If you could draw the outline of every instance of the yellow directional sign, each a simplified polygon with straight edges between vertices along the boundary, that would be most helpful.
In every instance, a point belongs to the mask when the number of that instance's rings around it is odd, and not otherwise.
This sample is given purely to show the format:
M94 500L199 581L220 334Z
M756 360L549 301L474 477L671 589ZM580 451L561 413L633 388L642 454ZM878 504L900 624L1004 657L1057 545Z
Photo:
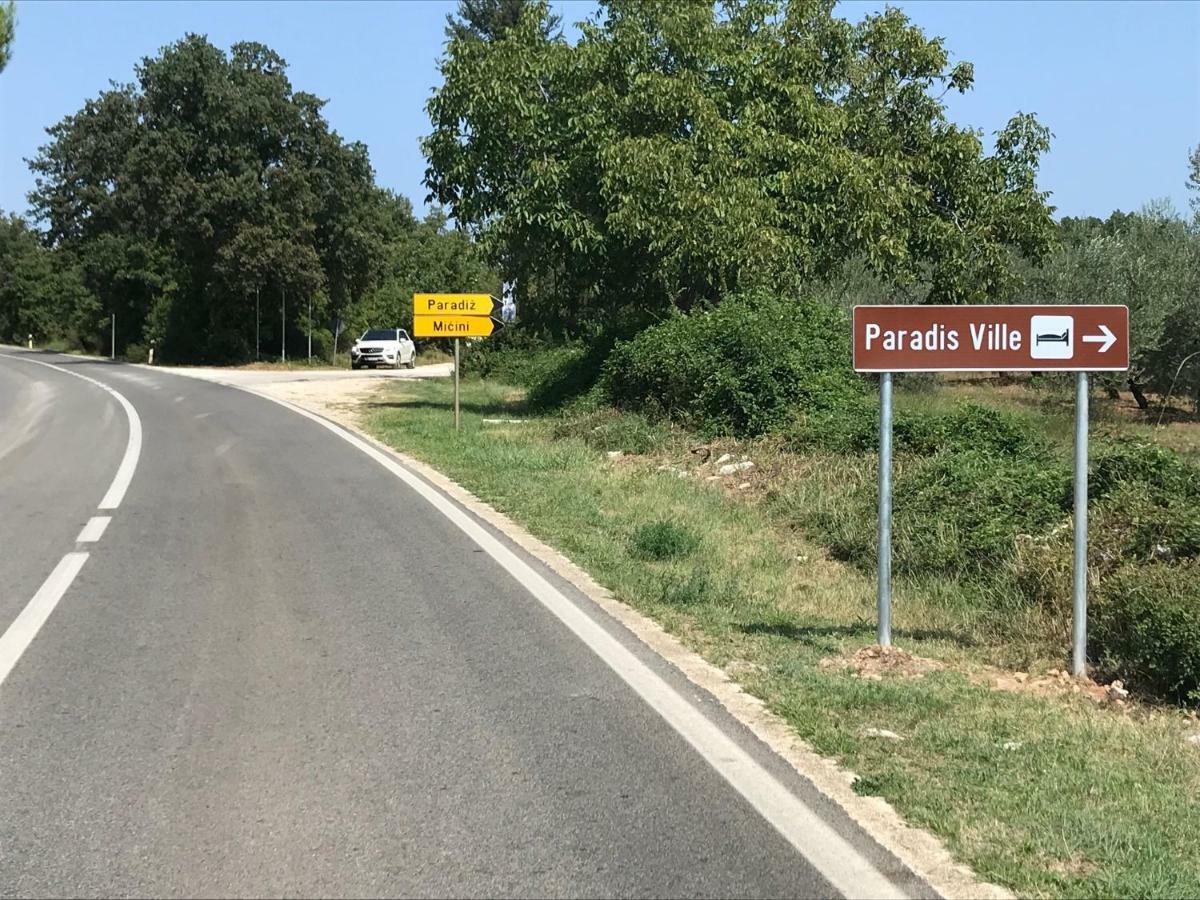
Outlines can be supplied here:
M503 325L487 316L465 315L416 315L413 321L413 336L421 338L446 338L485 337L491 335Z
M497 310L498 304L489 294L415 293L413 297L415 316L439 315L478 316L489 316Z

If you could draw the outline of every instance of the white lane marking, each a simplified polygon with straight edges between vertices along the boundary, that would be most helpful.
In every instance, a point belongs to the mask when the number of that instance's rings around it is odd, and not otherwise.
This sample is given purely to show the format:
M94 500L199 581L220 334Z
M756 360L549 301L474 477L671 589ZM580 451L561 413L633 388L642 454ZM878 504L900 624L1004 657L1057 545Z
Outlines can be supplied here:
M219 457L225 454L230 449L233 447L237 440L236 438L229 438L215 448L215 455Z
M96 516L91 518L84 526L76 539L76 543L85 543L98 541L102 536L111 520L112 516Z
M654 671L453 502L391 458L343 428L289 402L276 397L250 390L319 424L365 453L413 489L497 562L582 641L668 723L804 857L838 891L846 897L905 898L903 891L851 844Z
M140 417L134 407L122 394L103 382L82 374L53 364L19 355L5 354L6 358L17 359L43 366L79 378L92 384L111 394L123 408L128 420L129 432L126 449L113 481L97 508L103 510L115 510L120 506L137 466L140 455L142 442L142 429Z
M186 398L182 395L178 395L174 398L174 402L177 403L183 402Z
M196 414L194 416L195 419L203 419L209 417L211 414L211 412L206 412L202 413Z
M57 605L89 557L88 552L71 552L64 556L33 597L0 638L0 686L3 682Z

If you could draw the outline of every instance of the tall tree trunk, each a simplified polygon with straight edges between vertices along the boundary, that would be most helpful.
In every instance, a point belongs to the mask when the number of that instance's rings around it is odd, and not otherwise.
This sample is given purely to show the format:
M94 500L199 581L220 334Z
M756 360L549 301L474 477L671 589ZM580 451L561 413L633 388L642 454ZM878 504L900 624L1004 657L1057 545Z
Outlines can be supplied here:
M1145 410L1149 408L1149 403L1141 389L1141 386L1132 379L1129 379L1128 383L1130 390L1134 397L1140 409Z

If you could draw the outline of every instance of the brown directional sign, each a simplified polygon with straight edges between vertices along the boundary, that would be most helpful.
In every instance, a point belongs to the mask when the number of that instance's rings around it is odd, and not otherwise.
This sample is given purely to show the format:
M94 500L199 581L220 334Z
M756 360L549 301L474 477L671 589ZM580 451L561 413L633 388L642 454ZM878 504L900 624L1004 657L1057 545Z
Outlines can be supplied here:
M864 372L980 371L1123 371L1129 367L1128 307L1111 305L1049 306L1023 305L953 306L897 305L893 306L855 306L853 313L853 339L854 369Z

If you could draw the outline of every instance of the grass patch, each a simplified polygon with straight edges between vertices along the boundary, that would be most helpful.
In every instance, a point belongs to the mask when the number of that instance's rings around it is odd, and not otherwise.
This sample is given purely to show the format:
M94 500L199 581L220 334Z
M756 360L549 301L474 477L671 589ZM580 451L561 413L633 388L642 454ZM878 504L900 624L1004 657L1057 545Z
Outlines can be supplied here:
M894 635L899 646L950 666L918 678L865 679L823 660L847 658L874 641L874 581L868 572L833 559L806 534L811 517L847 515L847 499L875 481L874 462L865 454L788 453L765 441L740 447L757 462L747 491L735 489L742 476L710 482L682 435L666 430L636 441L654 423L595 412L573 417L530 417L511 388L469 380L463 383L463 431L453 433L449 384L406 382L386 385L366 413L365 424L378 438L435 466L581 565L623 601L647 613L716 665L737 669L739 680L819 751L841 761L860 776L856 791L886 798L912 823L941 835L955 855L984 877L1031 896L1196 896L1200 891L1200 753L1183 741L1196 724L1174 709L1139 708L1130 716L1070 695L1049 697L996 691L981 683L993 665L1036 671L1062 664L1068 641L1054 610L1024 602L1004 570L989 581L915 571L897 578ZM866 531L866 546L874 538L866 520L854 519L845 528ZM899 741L869 736L868 729L888 729ZM521 423L485 423L484 418L521 418ZM610 460L605 450L639 454ZM690 470L683 479L663 464Z
M700 537L685 526L666 520L660 520L638 525L635 529L630 540L631 550L634 556L640 559L661 561L690 556L700 546Z

